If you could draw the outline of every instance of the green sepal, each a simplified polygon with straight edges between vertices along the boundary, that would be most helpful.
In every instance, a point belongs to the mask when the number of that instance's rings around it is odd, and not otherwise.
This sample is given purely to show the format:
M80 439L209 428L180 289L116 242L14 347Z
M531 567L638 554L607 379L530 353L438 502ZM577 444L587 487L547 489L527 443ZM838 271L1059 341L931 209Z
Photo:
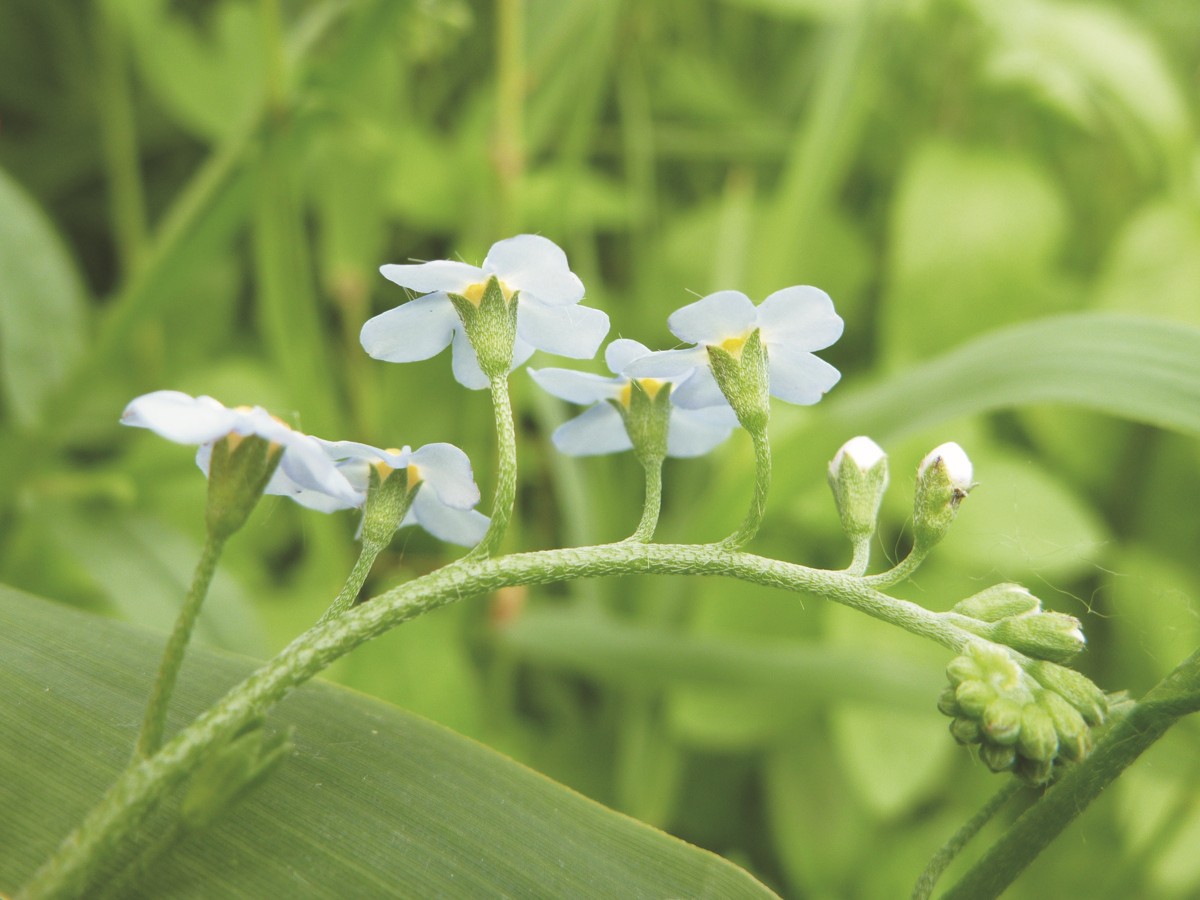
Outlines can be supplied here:
M975 485L962 483L951 478L944 459L938 458L918 474L914 499L914 551L925 553L941 541L954 521L961 503Z
M1048 661L1033 660L1026 667L1027 673L1045 688L1058 694L1075 708L1089 725L1098 725L1104 721L1109 708L1108 699L1104 692L1089 679L1077 671Z
M717 345L708 345L707 350L712 371L722 392L734 410L741 425L750 433L761 433L767 426L769 419L769 380L767 352L761 341L759 329L755 329L745 341L739 354L735 356Z
M1021 585L1010 583L998 584L958 602L951 608L950 612L969 617L983 622L992 623L1009 617L1039 612L1041 608L1040 600Z
M1074 617L1058 612L1042 612L1002 619L993 626L992 639L1033 657L1061 664L1069 662L1085 647L1080 621Z
M191 778L179 810L181 821L192 830L205 827L259 784L278 766L293 747L292 741L293 727L269 736L260 721L245 728L230 740L213 751Z
M261 497L283 454L283 448L255 435L232 440L229 435L213 443L209 464L206 524L210 535L219 540L225 540L243 526Z
M1040 703L1025 704L1021 711L1021 720L1018 747L1020 753L1024 758L1038 762L1049 763L1056 757L1059 747L1059 737L1052 717Z
M620 414L636 455L643 466L661 465L667 454L670 415L671 411L670 395L672 387L669 383L663 383L656 395L652 398L638 379L633 379L630 384L629 407L617 400L609 401Z
M481 369L490 380L507 376L512 367L513 350L517 331L517 305L519 301L519 292L514 292L510 299L506 300L496 276L491 276L486 283L483 295L478 306L462 295L451 293L447 294L463 325L465 333L475 352Z
M361 536L363 543L382 547L389 543L411 505L420 483L409 490L407 468L393 469L382 479L376 466L370 466L368 473L368 489L364 505Z

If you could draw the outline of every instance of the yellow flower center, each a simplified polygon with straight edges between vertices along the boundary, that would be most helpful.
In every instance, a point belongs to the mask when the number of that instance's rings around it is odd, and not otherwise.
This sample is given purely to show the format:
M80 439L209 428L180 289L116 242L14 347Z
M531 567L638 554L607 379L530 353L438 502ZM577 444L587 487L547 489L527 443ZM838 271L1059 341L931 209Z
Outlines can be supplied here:
M476 306L480 306L487 287L487 281L468 285L460 294L469 301ZM503 298L506 303L510 301L514 291L503 282L497 279Z
M718 346L736 358L740 357L743 348L749 336L749 334L738 337L733 337L723 340Z
M643 378L639 379L635 379L650 399L654 399L665 384L667 383L658 379L648 378ZM618 400L626 409L630 408L633 385L633 381L630 381L622 387L618 396Z
M378 460L370 464L375 468L381 481L386 480L395 469L384 460ZM420 470L415 464L409 464L407 468L407 484L410 489L417 484L421 479ZM400 455L402 451L395 448L389 448L384 451L390 455Z

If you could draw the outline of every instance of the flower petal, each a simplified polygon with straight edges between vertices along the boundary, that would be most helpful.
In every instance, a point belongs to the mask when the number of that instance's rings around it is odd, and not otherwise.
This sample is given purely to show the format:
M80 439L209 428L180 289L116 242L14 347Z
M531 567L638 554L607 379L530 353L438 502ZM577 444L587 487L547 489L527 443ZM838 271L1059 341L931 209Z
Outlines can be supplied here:
M845 323L836 313L831 299L825 292L810 286L793 286L774 292L764 300L758 310L758 319L762 340L769 345L787 344L799 350L810 351L822 349L831 345L841 337Z
M400 527L417 524L439 539L464 546L472 546L478 543L485 534L490 521L488 517L473 509L455 509L442 504L438 499L436 493L422 488L417 493L409 510L401 522Z
M610 326L608 316L603 311L578 305L551 305L525 295L518 298L517 329L520 337L538 349L571 358L588 359L594 357Z
M672 350L651 352L635 360L630 361L622 370L622 375L639 378L648 377L666 379L683 379L699 368L708 368L708 354L704 346Z
M171 441L183 444L200 444L213 441L230 433L234 429L238 416L236 412L225 407L213 398L205 396L194 398L185 393L171 390L159 390L136 398L128 404L121 416L121 424L146 428Z
M418 264L388 264L380 267L380 273L390 281L412 290L424 293L435 292L451 292L460 293L472 284L486 281L487 276L482 268L456 261L439 260Z
M464 386L470 389L476 390L487 388L489 384L488 378L481 369L475 352L463 330L455 330L452 345L452 369L455 379Z
M615 374L620 375L626 367L635 360L650 354L649 348L634 339L620 338L609 343L605 351L605 360L610 370Z
M580 415L559 426L552 435L552 440L558 450L566 455L587 456L619 452L633 448L621 416L611 404L603 402L593 406Z
M339 471L320 444L314 438L292 431L291 437L284 445L284 451L279 466L268 485L266 492L298 497L297 489L323 493L337 503L333 508L349 508L361 505L364 497L349 482L343 473Z
M706 414L707 410L689 410L676 407L671 410L669 423L667 452L670 457L692 457L704 455L728 438L733 429L733 425L716 423Z
M578 277L571 272L565 253L549 239L537 235L523 234L498 242L492 246L482 266L486 272L495 274L510 288L548 304L563 305L578 303L584 297L584 286Z
M755 326L755 306L745 294L737 291L727 290L711 294L672 313L668 319L668 326L672 333L685 342L700 344L719 343L726 338L744 335Z
M552 395L576 404L590 404L619 396L622 385L627 383L625 379L605 377L591 373L559 368L528 369L527 371L539 386Z
M785 346L771 348L768 355L768 363L771 395L787 402L802 405L813 405L840 380L840 372L830 364L807 352L791 350Z
M390 362L410 362L431 358L446 347L457 330L461 330L459 319L446 293L435 293L404 304L370 319L363 325L360 335L362 346L371 357Z
M465 452L453 444L445 443L431 443L420 448L411 454L411 464L416 466L426 486L422 488L422 493L430 489L435 492L439 501L446 506L462 510L473 508L480 501L480 492L474 480L471 463Z
M721 390L710 368L706 367L695 369L693 375L674 389L671 396L672 402L677 406L687 409L728 406L728 402Z

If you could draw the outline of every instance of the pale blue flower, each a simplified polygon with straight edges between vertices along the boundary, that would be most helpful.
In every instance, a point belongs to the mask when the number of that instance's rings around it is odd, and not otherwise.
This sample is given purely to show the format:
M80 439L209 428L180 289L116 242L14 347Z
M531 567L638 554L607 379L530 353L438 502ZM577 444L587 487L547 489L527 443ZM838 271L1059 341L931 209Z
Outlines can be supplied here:
M593 404L588 410L557 428L551 437L557 449L569 455L599 455L633 449L621 415L611 400L628 406L631 389L631 378L623 373L634 361L647 357L651 352L638 341L618 338L607 346L604 357L615 378L571 370L553 368L530 370L530 374L541 387L553 395L577 404ZM703 455L725 440L738 423L730 408L685 409L672 405L667 434L667 455L675 457L691 457ZM641 379L644 388L655 393L662 383L653 379Z
M719 291L674 312L667 321L671 332L694 347L653 353L629 365L626 374L637 377L675 378L681 382L672 398L682 407L695 409L727 404L709 365L707 346L714 345L736 355L756 328L767 351L771 395L794 404L813 405L841 379L837 369L812 354L831 345L841 336L844 325L827 294L812 286L792 286L770 294L757 308L745 294L737 291Z
M410 362L430 358L452 344L452 367L456 380L468 388L481 389L489 384L448 295L454 293L478 304L490 277L496 276L506 299L519 292L517 311L517 333L513 351L512 368L524 363L538 349L571 358L592 359L610 326L605 312L578 305L584 294L583 283L571 272L565 254L555 243L541 236L525 234L494 243L480 267L456 261L442 260L410 265L384 265L379 269L388 280L426 295L368 320L361 330L361 343L371 357L391 362Z
M282 457L265 490L267 494L290 496L302 503L302 497L320 495L343 507L357 505L359 493L340 472L315 438L295 431L260 407L228 408L209 396L194 397L178 391L162 390L141 396L129 403L121 417L122 424L146 428L176 443L200 445L196 458L197 464L207 476L213 443L230 435L248 436L255 435L283 448Z
M441 540L466 546L474 546L485 535L490 519L473 508L481 500L469 459L461 449L449 443L429 443L414 451L408 446L398 449L382 449L360 443L347 441L331 442L317 438L327 457L335 462L340 472L359 493L359 499L353 506L364 504L369 483L369 469L374 465L384 479L392 470L407 469L409 489L421 485L399 527L418 525ZM313 496L314 502L323 502L322 498Z

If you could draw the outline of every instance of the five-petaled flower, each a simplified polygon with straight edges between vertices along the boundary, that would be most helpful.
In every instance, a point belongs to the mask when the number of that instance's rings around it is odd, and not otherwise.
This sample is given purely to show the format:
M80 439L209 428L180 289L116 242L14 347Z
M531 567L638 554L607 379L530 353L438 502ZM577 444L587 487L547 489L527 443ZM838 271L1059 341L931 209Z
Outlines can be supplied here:
M625 373L635 377L673 378L681 381L673 397L678 406L694 409L722 405L727 402L713 374L706 349L713 345L737 357L746 341L756 329L767 352L770 394L787 402L804 405L814 404L840 379L840 372L811 352L830 346L841 336L844 324L826 293L812 286L792 286L772 293L757 308L744 293L728 290L714 293L676 311L668 319L668 328L680 339L696 346L653 353L630 364Z
M448 443L432 443L413 450L407 446L400 449L383 449L351 441L332 442L316 439L342 474L358 492L357 502L343 505L334 498L315 492L310 496L296 497L298 501L325 511L363 505L369 485L369 469L374 466L382 479L394 470L407 470L407 486L409 490L419 487L403 519L396 527L419 525L439 539L466 546L473 546L482 538L489 524L489 518L473 508L481 500L469 459L460 448Z
M371 357L391 362L410 362L431 358L452 343L452 367L456 379L468 389L487 388L488 382L449 295L454 294L478 305L491 278L495 277L506 300L517 297L517 321L511 368L521 365L538 349L566 357L593 358L610 325L605 312L578 305L584 294L583 282L570 270L565 254L555 243L541 236L525 234L496 242L479 267L449 259L409 265L383 265L379 271L391 281L426 295L368 320L361 330L361 343Z
M259 406L229 408L209 396L193 397L180 391L160 390L138 397L128 404L121 417L122 424L147 428L175 443L200 445L195 461L207 476L214 442L231 435L246 437L254 435L284 449L279 464L265 489L265 493L288 496L308 505L303 498L318 494L348 505L358 505L359 493L337 468L316 439L292 429Z
M619 339L609 343L605 353L606 362L615 377L557 368L530 370L530 374L541 387L553 395L577 404L593 404L588 410L558 427L551 437L559 451L569 455L596 455L625 451L633 447L621 414L612 401L629 407L633 379L623 373L630 364L651 354L647 347L634 340ZM729 406L703 409L684 409L672 404L667 435L667 456L690 457L703 455L725 440L738 423ZM640 379L643 390L654 395L672 380Z

